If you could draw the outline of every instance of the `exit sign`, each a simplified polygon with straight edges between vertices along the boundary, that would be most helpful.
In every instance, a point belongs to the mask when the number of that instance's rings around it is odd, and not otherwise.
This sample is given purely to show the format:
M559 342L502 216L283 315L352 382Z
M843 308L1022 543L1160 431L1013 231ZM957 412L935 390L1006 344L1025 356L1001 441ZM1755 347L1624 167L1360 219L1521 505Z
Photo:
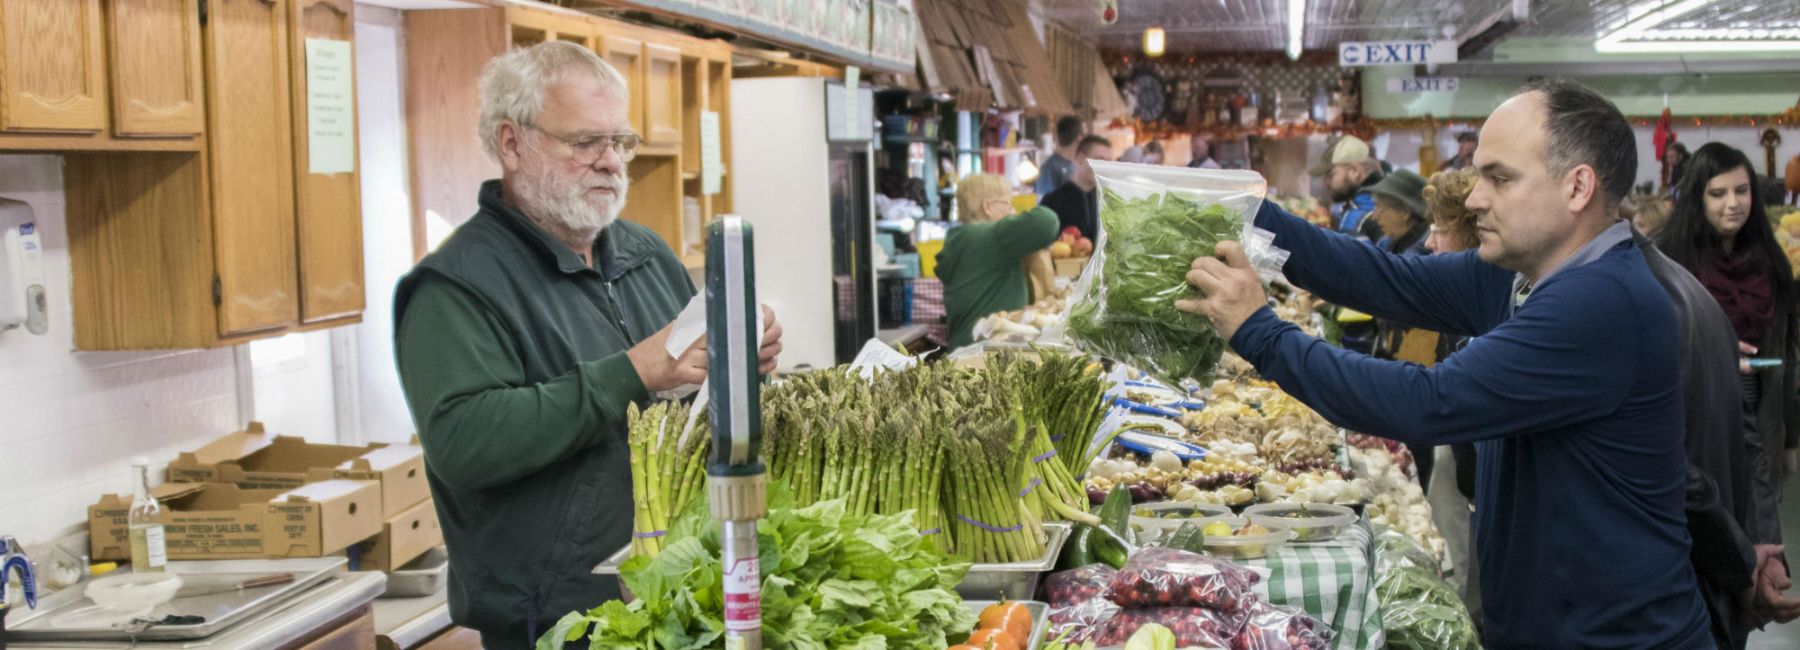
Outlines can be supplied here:
M1459 89L1459 81L1457 77L1415 77L1413 78L1391 78L1386 81L1387 89L1389 93L1453 92Z
M1392 41L1388 42L1346 42L1339 45L1340 66L1349 67L1455 63L1457 59L1457 45L1455 41Z

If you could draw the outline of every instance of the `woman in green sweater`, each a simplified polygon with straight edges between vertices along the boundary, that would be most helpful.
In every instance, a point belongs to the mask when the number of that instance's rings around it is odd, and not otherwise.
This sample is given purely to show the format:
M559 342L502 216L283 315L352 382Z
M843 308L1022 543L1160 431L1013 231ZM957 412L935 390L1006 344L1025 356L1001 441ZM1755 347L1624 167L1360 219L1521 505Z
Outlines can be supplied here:
M1025 308L1029 303L1027 280L1021 263L1024 258L1051 245L1057 239L1058 219L1053 211L1040 207L1018 214L1012 214L1011 189L1001 176L980 173L963 179L956 194L960 225L949 232L936 264L936 273L944 286L944 303L949 323L950 347L955 348L970 344L972 327L988 314Z

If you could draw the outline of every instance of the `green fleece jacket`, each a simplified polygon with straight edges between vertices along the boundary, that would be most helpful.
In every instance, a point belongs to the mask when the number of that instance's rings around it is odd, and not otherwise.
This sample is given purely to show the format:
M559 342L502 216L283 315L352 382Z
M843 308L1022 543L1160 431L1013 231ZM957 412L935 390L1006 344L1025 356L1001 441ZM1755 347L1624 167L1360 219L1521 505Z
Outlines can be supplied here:
M1054 243L1057 237L1059 222L1055 212L1041 206L1025 212L989 222L965 224L950 230L936 264L936 273L943 284L944 304L949 324L949 343L952 348L969 345L974 325L989 314L1025 308L1029 303L1029 288L1021 262L1025 257Z
M695 292L688 274L670 249L649 229L623 220L610 225L592 248L597 269L527 220L503 198L498 180L482 185L479 212L398 283L395 297L396 351L403 388L426 454L427 474L450 556L449 601L454 622L480 631L486 648L525 648L566 612L588 609L619 594L613 577L592 575L591 569L630 541L633 507L626 433L627 407L650 398L625 351L670 323Z

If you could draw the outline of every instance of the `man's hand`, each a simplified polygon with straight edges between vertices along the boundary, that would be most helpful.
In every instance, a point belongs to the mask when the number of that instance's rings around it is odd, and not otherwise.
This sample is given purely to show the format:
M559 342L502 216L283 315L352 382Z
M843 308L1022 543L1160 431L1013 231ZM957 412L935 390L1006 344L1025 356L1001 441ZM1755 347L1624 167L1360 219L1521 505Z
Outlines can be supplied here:
M1196 259L1186 277L1188 282L1202 292L1203 298L1196 300L1178 300L1175 305L1178 309L1207 317L1225 340L1231 339L1239 327L1254 313L1268 304L1267 296L1256 273L1238 242L1227 241L1218 243L1214 257Z
M1749 357L1756 355L1759 349L1744 342L1739 340L1738 348L1741 355L1739 363L1740 374L1750 375L1756 373L1749 363Z
M677 358L671 357L665 348L673 327L672 323L627 351L628 358L648 391L652 393L673 389L685 385L703 383L707 377L707 355L704 336L700 338Z
M1757 544L1755 548L1756 556L1752 604L1752 609L1759 619L1784 623L1800 618L1800 599L1789 598L1783 593L1792 586L1782 554L1783 545Z
M766 375L771 373L777 368L779 355L782 350L781 339L783 330L774 313L767 305L762 306L765 324L764 334L759 349L759 373Z

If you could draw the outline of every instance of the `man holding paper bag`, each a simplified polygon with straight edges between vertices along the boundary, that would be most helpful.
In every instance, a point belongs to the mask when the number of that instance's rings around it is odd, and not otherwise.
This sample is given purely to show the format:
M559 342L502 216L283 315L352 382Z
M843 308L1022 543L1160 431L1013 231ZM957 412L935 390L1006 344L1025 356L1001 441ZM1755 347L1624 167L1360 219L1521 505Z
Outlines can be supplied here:
M503 169L502 178L482 184L478 212L398 284L395 301L396 351L402 384L426 453L428 477L451 557L450 602L453 621L479 631L486 648L526 648L564 613L619 596L615 581L590 570L630 540L633 507L626 432L627 410L657 393L703 382L708 368L703 336L689 344L670 340L675 317L696 293L685 268L656 233L618 218L630 184L625 172L641 141L629 128L627 88L623 76L588 50L569 43L552 42L509 52L490 61L481 78L480 139ZM761 362L765 374L775 367L782 329L765 307Z

